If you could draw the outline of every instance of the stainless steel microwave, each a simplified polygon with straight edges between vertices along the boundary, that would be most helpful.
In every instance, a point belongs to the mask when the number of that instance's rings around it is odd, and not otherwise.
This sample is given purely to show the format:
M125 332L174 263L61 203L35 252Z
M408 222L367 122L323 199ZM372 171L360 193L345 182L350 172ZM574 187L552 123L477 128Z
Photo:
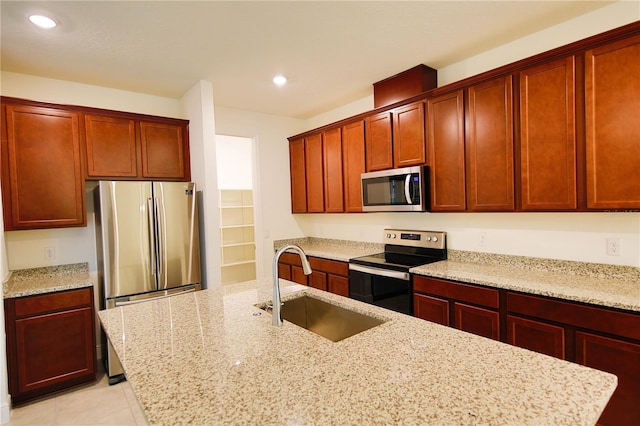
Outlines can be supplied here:
M361 174L362 205L364 212L423 211L428 211L429 207L428 184L428 170L426 166L411 167L365 173Z

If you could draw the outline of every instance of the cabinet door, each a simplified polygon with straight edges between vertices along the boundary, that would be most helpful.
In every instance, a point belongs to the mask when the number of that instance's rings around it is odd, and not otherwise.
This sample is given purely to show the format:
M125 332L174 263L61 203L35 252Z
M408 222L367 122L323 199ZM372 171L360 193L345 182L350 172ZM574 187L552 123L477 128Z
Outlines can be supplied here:
M322 134L317 134L305 138L305 161L306 175L307 207L307 212L324 212L324 189L323 156L323 145Z
M86 226L84 175L81 164L79 125L79 114L51 108L11 105L6 105L5 111L6 115L6 141L2 143L3 195L5 214L5 230L81 226Z
M291 280L291 265L280 262L278 262L278 267L277 265L278 271L278 277L282 279L289 280Z
M343 181L342 150L341 128L337 128L328 130L323 133L323 158L324 200L325 212L344 212L343 189Z
M571 210L577 208L576 173L575 85L575 57L566 58L520 72L520 157L522 210Z
M463 331L466 331L478 335L496 340L500 340L500 326L499 313L495 311L490 310L455 302L454 305L455 327Z
M349 297L349 281L347 277L330 274L328 276L328 291L332 293L346 297Z
M394 166L397 168L418 165L422 165L426 163L426 153L425 130L424 102L417 102L412 104L398 108L393 111L393 144Z
M189 178L188 146L186 144L186 129L182 126L160 123L140 122L140 128L142 177L147 178L173 179L188 180Z
M327 281L328 281L326 272L316 271L314 270L310 276L308 276L308 284L309 286L320 290L327 291L328 287Z
M414 315L415 317L443 325L448 326L450 325L449 318L449 301L429 296L414 293L413 299Z
M93 342L93 312L91 307L25 318L16 321L16 341L18 374L17 393L25 393L95 374L94 356L95 348Z
M507 315L507 342L510 344L561 359L565 359L565 332L563 327L553 325L541 322Z
M587 202L587 208L598 209L640 209L640 138L640 77L640 35L588 51L585 58L586 84Z
M135 121L130 119L91 115L85 115L85 123L87 174L88 178L101 178L123 177L134 178L138 176L138 151L136 142Z
M393 143L392 116L391 112L384 112L366 117L366 167L367 171L373 171L391 169L393 168Z
M471 86L468 90L468 111L466 135L467 155L466 169L467 173L467 198L469 211L508 211L514 209L513 134L512 77L508 76Z
M576 362L583 365L615 374L618 378L618 386L598 422L603 425L640 425L640 345L632 343L578 331L576 335Z
M307 285L308 284L308 280L307 275L304 274L304 270L301 266L293 265L291 267L291 281L295 282L299 284Z
M427 104L428 124L428 162L430 171L431 199L431 211L463 211L466 207L465 174L464 117L463 91L461 90L428 100Z
M344 189L344 206L346 212L362 212L361 174L365 172L365 134L363 121L360 121L343 126L342 131L343 165Z
M290 170L291 192L292 213L303 213L307 211L306 177L305 156L305 146L304 139L298 139L290 142L289 146L290 156Z

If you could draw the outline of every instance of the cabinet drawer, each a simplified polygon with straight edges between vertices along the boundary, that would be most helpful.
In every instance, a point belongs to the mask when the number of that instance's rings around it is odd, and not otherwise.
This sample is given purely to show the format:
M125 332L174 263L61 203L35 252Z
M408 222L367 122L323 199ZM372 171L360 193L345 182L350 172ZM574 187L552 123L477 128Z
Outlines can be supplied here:
M314 257L310 257L309 260L311 266L314 271L318 270L332 274L344 276L348 276L348 263Z
M463 284L442 280L416 276L413 283L415 292L431 294L455 300L479 305L496 309L499 309L499 294L498 290Z
M507 311L583 328L633 339L640 340L640 315L615 311L604 308L580 305L579 304L540 297L508 292L507 297Z
M26 297L15 299L15 314L17 318L51 312L76 308L93 304L91 287L87 288Z
M279 259L279 263L283 263L285 264L301 266L302 264L300 258L297 254L284 252L285 253L282 253Z

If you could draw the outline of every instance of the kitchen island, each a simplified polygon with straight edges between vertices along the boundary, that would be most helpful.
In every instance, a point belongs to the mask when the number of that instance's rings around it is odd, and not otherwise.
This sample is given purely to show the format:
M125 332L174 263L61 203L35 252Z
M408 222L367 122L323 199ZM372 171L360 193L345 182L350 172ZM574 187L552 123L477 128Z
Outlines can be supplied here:
M271 300L272 285L269 281L253 281L99 312L104 328L122 363L127 377L150 424L457 424L572 424L595 424L616 386L617 378L612 375L331 294L282 281L284 302L303 293L384 320L383 324L335 343L286 321L281 328L272 326L270 314L254 306Z

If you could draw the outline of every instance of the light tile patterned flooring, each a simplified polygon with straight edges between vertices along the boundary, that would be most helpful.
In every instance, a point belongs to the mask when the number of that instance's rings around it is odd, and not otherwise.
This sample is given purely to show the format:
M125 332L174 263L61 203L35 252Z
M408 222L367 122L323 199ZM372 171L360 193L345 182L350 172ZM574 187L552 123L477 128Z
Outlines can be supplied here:
M81 425L85 426L98 425L129 426L146 426L147 422L127 381L110 386L104 373L99 373L97 382L74 388L69 391L53 395L16 408L12 409L9 423L5 424L10 426L19 425L40 426Z

